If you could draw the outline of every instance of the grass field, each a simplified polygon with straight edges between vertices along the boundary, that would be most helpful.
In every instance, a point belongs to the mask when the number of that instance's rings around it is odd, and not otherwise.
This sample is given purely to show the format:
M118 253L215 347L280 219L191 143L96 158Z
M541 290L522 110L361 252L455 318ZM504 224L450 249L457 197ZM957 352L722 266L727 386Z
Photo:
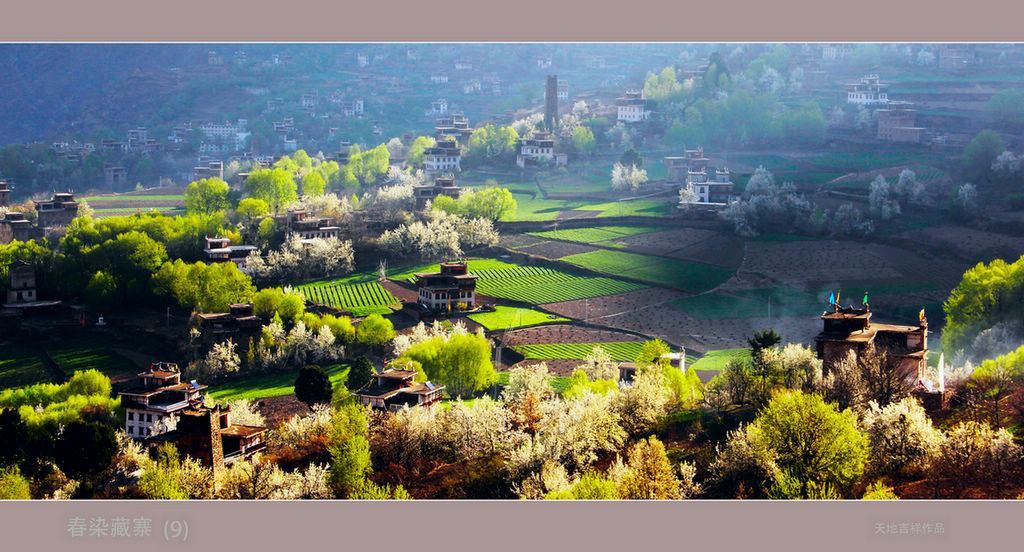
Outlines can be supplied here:
M729 278L733 272L726 269L702 263L690 262L625 252L601 250L564 257L560 260L587 268L618 276L624 276L694 292L701 292L715 287Z
M940 162L944 159L941 155L929 152L911 151L879 151L875 152L851 153L829 153L807 158L808 161L821 168L848 171L864 171L911 163L919 163L924 164Z
M591 354L594 346L601 346L612 360L619 362L633 362L642 350L643 342L608 342L604 343L543 344L515 346L514 349L522 354L528 359L577 359L582 360Z
M184 207L163 205L153 206L148 206L137 208L143 212L158 211L165 213L175 211L185 212ZM129 212L134 213L137 209L133 207L107 207L105 208L96 208L92 210L96 213L120 213Z
M0 390L10 388L22 387L38 383L52 381L50 374L46 369L42 359L36 350L15 345L3 346L3 351L0 357Z
M472 314L467 317L480 324L489 330L498 330L510 328L517 328L535 325L548 322L567 321L568 319L529 309L501 306L495 306L496 312Z
M694 363L690 364L690 368L697 370L723 370L731 359L750 360L750 350L745 348L740 349L730 349L710 351Z
M139 202L161 201L184 202L185 198L184 195L115 195L111 196L94 196L82 198L89 203L98 202L112 202L114 201Z
M583 243L599 243L628 236L665 230L664 227L617 226L616 226L604 226L599 227L568 229L529 233L529 235L540 237L557 239Z
M308 301L350 311L355 316L366 316L372 314L390 314L394 308L400 308L400 302L376 281L364 281L356 283L340 284L335 281L319 282L298 286L297 289Z
M278 373L244 377L211 387L208 391L209 397L221 401L230 401L244 398L252 400L292 394L294 390L294 384L298 371ZM340 364L324 368L330 376L331 383L336 386L347 378L349 366L344 364Z
M533 266L522 266L489 259L469 260L469 271L478 276L477 292L486 295L537 304L565 301L622 293L645 288L643 285L602 277L586 276L548 268ZM389 274L390 278L395 280L412 277L414 272L435 271L439 270L439 264L403 268L399 274Z
M130 373L134 374L139 372L139 367L123 356L107 348L99 346L90 346L64 349L50 350L49 354L65 373L72 375L75 371L91 369L95 369L106 375Z
M517 213L509 220L522 221L541 221L554 220L561 211L599 211L597 217L628 216L647 216L654 217L665 216L673 212L675 205L671 203L665 203L647 200L642 200L615 202L606 202L577 200L532 198L525 194L512 194L517 203Z

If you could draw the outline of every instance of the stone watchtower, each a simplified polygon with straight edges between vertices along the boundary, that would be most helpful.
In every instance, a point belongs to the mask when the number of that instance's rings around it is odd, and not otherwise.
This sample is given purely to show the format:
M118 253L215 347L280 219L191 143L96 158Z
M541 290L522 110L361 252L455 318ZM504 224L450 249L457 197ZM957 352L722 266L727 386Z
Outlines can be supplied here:
M12 305L24 303L34 302L37 298L36 292L35 271L32 265L24 261L16 261L8 266L8 275L6 303Z
M223 443L221 437L221 429L229 426L228 419L229 411L218 406L212 408L200 406L198 408L183 410L177 425L178 437L178 447L180 451L199 460L203 465L220 472L224 467L224 458Z
M547 132L554 133L556 125L558 121L557 75L547 75L545 95L545 109L544 120Z
M10 202L10 195L11 193L9 185L4 181L0 181L0 207L5 207L9 206Z

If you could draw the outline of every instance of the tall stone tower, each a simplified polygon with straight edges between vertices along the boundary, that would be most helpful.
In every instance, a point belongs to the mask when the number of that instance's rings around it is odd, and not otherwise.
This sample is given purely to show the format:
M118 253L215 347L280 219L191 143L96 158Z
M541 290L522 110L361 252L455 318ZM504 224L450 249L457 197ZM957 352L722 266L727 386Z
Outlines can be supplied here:
M544 120L547 132L554 132L556 124L558 120L557 79L557 75L548 75L546 83L545 100L545 113Z

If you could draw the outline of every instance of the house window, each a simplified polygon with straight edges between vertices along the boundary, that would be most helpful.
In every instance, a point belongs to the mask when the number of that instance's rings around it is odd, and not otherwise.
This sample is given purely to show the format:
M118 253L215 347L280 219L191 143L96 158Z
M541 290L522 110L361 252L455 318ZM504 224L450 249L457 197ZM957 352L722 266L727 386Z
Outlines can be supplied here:
M134 419L134 412L130 411L127 414L127 420L131 421L132 420Z

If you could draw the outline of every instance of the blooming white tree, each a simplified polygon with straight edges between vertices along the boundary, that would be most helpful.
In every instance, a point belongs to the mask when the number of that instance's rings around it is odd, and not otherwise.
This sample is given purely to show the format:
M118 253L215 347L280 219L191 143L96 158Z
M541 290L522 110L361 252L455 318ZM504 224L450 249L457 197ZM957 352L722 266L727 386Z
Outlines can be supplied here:
M901 213L900 205L892 196L889 183L882 175L878 175L870 184L869 203L869 209L872 214L882 220L886 221Z
M451 215L439 210L428 210L428 222L417 221L384 232L377 241L386 253L402 258L436 259L457 257L462 255L463 249L495 245L499 237L491 221L483 218L469 219L455 215Z
M303 209L308 211L314 216L321 216L332 217L338 220L342 220L351 213L353 209L348 199L337 195L333 193L324 193L317 196L305 195L286 206L286 210L292 210Z
M960 211L967 215L974 215L978 210L978 193L976 187L970 183L965 183L958 188L954 203Z
M648 182L648 178L646 170L637 168L636 165L623 166L622 164L617 162L613 166L611 173L611 185L613 190L622 190L633 191L638 189Z
M543 124L544 118L543 114L539 113L534 113L525 118L514 121L511 126L520 138L531 138L537 129Z
M240 357L235 353L236 345L233 340L229 339L215 344L204 359L189 364L186 371L190 379L202 379L217 380L239 371L240 365Z
M624 387L615 394L614 407L620 416L623 427L630 434L641 432L653 426L667 411L671 398L671 392L668 387L666 378L658 367L639 371L631 384Z
M683 208L688 207L697 202L698 196L694 190L692 182L687 182L685 186L680 187L678 195L679 195L679 207Z
M943 437L942 433L933 427L931 420L916 398L908 397L898 402L892 403L881 409L874 400L869 403L861 422L871 446L871 469L878 475L906 475L923 473L927 469L938 453Z
M393 137L387 142L386 147L391 157L399 157L404 153L405 149L403 144L401 140L397 137Z
M265 421L256 404L248 399L239 399L234 401L230 401L229 404L231 411L231 422L239 425L256 426L265 426Z
M583 369L591 381L598 380L617 380L619 376L618 363L612 360L609 354L599 345L595 345L592 349L591 353L584 358L584 363L577 368Z

